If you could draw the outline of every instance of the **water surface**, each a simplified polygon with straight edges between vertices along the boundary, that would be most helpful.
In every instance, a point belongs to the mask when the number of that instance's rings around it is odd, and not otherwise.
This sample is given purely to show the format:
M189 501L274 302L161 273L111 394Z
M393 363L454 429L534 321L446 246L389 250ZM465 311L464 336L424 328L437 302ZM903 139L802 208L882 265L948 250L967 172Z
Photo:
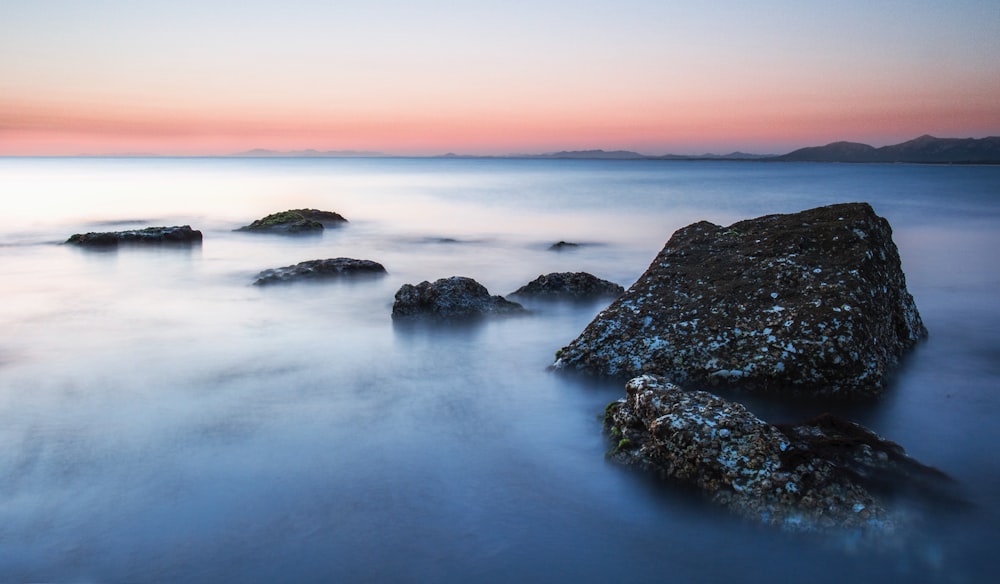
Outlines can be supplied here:
M0 292L0 581L619 581L756 581L760 580L977 582L991 578L1000 566L993 549L1000 520L1000 467L991 450L1000 437L1000 310L995 299L1000 283L1000 168L947 166L516 160L0 159L0 259L4 268ZM584 270L628 286L641 274L675 229L702 219L720 223L860 199L890 220L912 293L930 332L883 400L861 404L789 402L743 396L753 411L771 421L795 421L833 408L903 445L911 455L952 475L975 506L974 513L939 512L906 550L881 554L792 537L736 521L690 495L605 462L599 416L608 402L623 395L622 382L550 373L553 354L580 332L603 305L532 304L532 315L457 327L395 326L390 317L393 294L400 285L455 275L474 277L496 294L507 294L544 272ZM380 261L390 273L376 280L257 288L250 285L259 270L340 255ZM188 223L206 234L202 246L94 251L59 245L72 233ZM231 231L269 213L303 206L338 211L351 221L318 237L286 238ZM586 245L560 252L547 250L560 239Z

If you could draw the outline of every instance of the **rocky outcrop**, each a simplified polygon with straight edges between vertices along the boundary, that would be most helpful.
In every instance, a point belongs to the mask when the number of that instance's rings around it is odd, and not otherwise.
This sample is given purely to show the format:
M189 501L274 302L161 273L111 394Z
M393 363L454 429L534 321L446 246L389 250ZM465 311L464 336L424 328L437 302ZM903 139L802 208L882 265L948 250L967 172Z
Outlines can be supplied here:
M402 318L422 317L443 320L456 319L467 319L489 315L518 313L525 311L519 303L509 301L498 295L492 297L486 288L473 279L465 277L451 277L437 280L433 283L425 281L417 285L405 284L396 292L392 313L393 319Z
M313 209L295 209L269 215L261 219L255 220L249 225L238 228L237 231L289 234L304 234L322 232L326 226L335 226L348 222L345 218L338 213Z
M312 260L285 267L265 270L259 273L253 285L267 285L308 280L313 281L317 280L338 279L365 276L373 276L385 274L386 270L381 264L370 260L362 260L343 257L339 258Z
M563 272L542 275L509 295L511 297L553 300L564 299L582 301L604 298L615 298L624 293L624 289L621 285L602 279L585 272Z
M183 226L159 227L150 227L141 229L110 232L91 232L73 235L64 243L90 247L111 247L123 244L193 244L202 243L202 231L192 229L188 224Z
M855 529L876 539L901 528L915 517L896 510L898 503L912 496L941 497L951 489L950 478L909 458L901 447L856 424L827 414L799 425L775 426L762 421L743 406L704 391L685 391L658 376L644 375L626 383L626 398L608 405L604 425L614 443L609 458L650 471L661 477L694 486L714 501L742 517L790 531L811 532L836 532Z
M879 393L903 354L927 334L911 295L908 291L889 223L864 202L829 206L794 214L766 216L722 227L704 221L676 231L647 270L628 291L594 319L577 339L560 351L554 367L579 369L601 374L630 377L645 373L663 374L680 383L710 384L728 383L752 390L780 390L810 393L871 395Z

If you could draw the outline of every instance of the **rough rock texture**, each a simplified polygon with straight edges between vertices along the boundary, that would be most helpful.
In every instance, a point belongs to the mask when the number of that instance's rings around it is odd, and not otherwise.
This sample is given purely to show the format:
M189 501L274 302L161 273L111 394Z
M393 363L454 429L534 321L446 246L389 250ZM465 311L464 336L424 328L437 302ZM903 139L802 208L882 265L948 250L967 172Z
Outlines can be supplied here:
M261 219L255 220L251 224L237 229L236 231L243 231L288 234L298 234L322 232L325 226L346 223L346 219L337 213L312 209L295 209L269 215Z
M743 517L791 531L818 532L857 530L880 537L917 519L893 505L904 496L945 493L951 482L945 475L906 456L902 448L853 423L827 414L800 425L779 427L762 421L741 405L702 391L685 391L657 376L643 375L626 383L626 398L608 405L604 425L615 443L608 457L696 487L714 501Z
M65 243L84 246L103 247L116 246L120 244L191 244L202 242L202 231L192 229L188 224L183 226L161 227L150 227L141 229L112 232L93 232L72 235Z
M433 283L425 281L417 285L405 284L396 292L392 314L392 318L423 317L438 319L463 319L495 314L515 313L525 311L521 305L507 300L500 296L491 296L486 288L471 278L461 277L451 277L437 280Z
M600 298L615 298L624 293L624 288L620 285L597 277L585 272L564 272L542 275L509 295L510 296L526 298L585 300Z
M638 281L621 297L593 320L578 338L562 350L554 366L629 377L647 372L665 375L678 382L707 383L729 382L751 390L792 390L813 393L872 395L879 393L902 354L927 334L912 297L908 292L890 226L865 203L850 203L818 208L794 214L765 216L723 227L702 221L677 231Z
M385 269L380 263L369 260L362 260L342 257L340 258L314 260L302 262L292 266L265 270L259 273L254 283L256 285L266 285L304 280L333 279L352 277L366 275L378 275L387 273Z

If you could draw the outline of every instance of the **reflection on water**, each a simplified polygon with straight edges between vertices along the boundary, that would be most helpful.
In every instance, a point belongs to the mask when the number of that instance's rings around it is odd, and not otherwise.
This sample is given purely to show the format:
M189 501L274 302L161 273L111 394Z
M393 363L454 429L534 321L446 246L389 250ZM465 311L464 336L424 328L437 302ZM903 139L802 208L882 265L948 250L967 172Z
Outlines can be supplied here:
M0 221L0 253L6 273L0 285L0 580L366 581L641 581L788 580L980 581L998 568L990 543L1000 521L1000 468L991 451L998 438L1000 315L993 296L1000 279L997 224L1000 168L544 161L312 160L0 160L0 191L16 194ZM886 397L874 403L786 402L743 396L754 411L775 422L810 417L826 409L839 410L905 446L912 455L951 474L976 506L973 513L941 512L907 550L885 555L786 536L735 521L692 495L606 463L599 417L606 403L622 395L622 382L550 373L554 352L577 335L602 306L529 302L530 314L454 327L394 324L388 315L398 286L455 275L475 277L494 294L507 294L543 273L583 270L627 286L643 271L674 229L701 218L723 224L747 217L860 198L892 222L909 283L930 332ZM57 244L74 232L182 222L205 231L202 247L129 248L99 253ZM261 288L250 285L258 271L331 256L378 260L390 273L381 279ZM351 222L318 238L284 238L231 231L270 212L302 206L339 211ZM560 254L547 248L560 240L593 243Z

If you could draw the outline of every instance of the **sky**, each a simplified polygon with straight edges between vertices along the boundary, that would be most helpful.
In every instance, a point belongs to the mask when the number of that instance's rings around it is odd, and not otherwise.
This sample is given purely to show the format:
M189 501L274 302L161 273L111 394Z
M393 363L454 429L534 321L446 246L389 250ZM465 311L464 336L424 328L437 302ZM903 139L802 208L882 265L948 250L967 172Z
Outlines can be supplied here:
M928 134L943 137L1000 136L1000 3L996 0L784 0L675 2L666 0L351 0L0 0L0 155L154 154L171 155L224 155L256 148L378 151L397 155L471 154L494 155L588 149L631 150L646 154L775 153L842 140L888 145Z

